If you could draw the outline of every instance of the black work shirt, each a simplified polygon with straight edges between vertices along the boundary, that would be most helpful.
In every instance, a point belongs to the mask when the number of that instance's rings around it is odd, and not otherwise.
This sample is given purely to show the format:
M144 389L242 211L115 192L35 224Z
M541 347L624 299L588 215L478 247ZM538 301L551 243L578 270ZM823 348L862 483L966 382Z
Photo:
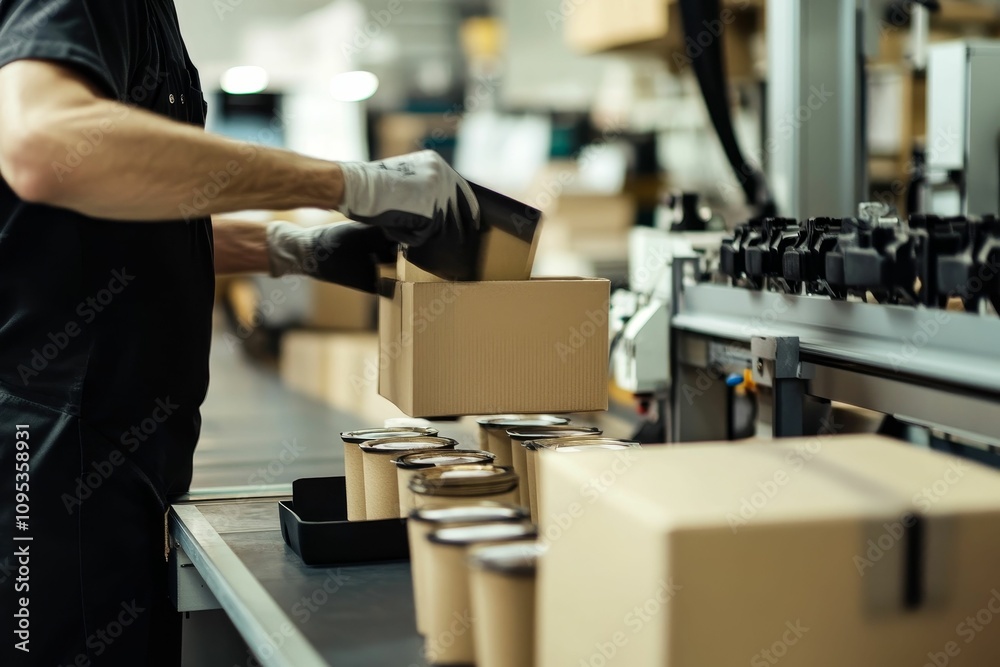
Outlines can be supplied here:
M65 209L25 203L0 178L0 391L80 417L81 422L136 461L163 494L184 491L190 482L192 454L200 431L200 406L207 390L214 275L211 220L191 217L197 194L178 204L178 221L152 223L99 220ZM119 115L83 132L53 169L60 176L101 157L93 152L137 106L175 120L204 126L206 109L197 72L186 53L172 0L0 0L0 67L22 58L52 61L77 71L111 98L125 103ZM139 142L130 149L141 154L146 148Z

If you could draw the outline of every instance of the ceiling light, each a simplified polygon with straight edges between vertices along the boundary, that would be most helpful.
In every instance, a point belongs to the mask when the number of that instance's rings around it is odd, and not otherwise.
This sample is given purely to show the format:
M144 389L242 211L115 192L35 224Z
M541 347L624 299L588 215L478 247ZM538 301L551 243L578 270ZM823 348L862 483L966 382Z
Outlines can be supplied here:
M267 88L270 79L266 70L257 66L240 66L231 68L224 73L221 78L221 87L224 92L235 95L239 95L259 93Z
M333 97L338 100L345 102L358 102L368 99L374 95L379 85L379 79L374 73L366 71L353 71L339 74L332 77L330 90Z

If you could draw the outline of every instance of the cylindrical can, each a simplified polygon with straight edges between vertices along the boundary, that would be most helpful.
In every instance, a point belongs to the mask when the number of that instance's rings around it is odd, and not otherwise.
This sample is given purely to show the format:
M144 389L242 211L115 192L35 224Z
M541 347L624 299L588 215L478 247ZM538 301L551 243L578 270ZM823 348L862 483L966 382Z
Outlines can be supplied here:
M595 436L575 436L577 437L549 438L525 442L527 454L529 474L532 478L532 487L534 491L535 499L532 508L532 520L538 522L541 516L544 505L543 495L540 484L540 471L539 458L542 452L556 452L564 454L595 449L603 449L620 450L640 447L639 443L631 441Z
M512 466L513 462L511 457L509 437L507 435L507 429L517 427L564 425L569 423L569 418L547 415L537 415L533 416L517 416L513 417L505 416L480 419L481 439L485 438L485 446L480 447L496 455L496 465Z
M582 436L600 436L602 431L595 427L568 425L547 425L545 426L523 426L508 428L507 432L510 442L512 465L520 480L519 492L521 504L526 507L531 507L533 490L532 479L528 475L527 454L523 443L548 438Z
M362 453L365 483L366 515L368 520L399 518L399 502L396 475L396 466L392 463L392 459L402 454L419 451L436 450L452 450L459 444L451 438L426 437L422 438L390 438L369 441L360 445Z
M489 451L488 446L488 429L484 424L492 420L501 419L513 419L522 418L523 415L508 414L504 415L495 415L483 417L476 420L479 425L478 436L478 446L480 450Z
M471 547L484 544L495 544L537 538L537 533L533 524L496 523L439 529L430 533L427 538L430 545L426 566L428 591L434 591L429 597L425 651L427 662L437 665L469 665L475 662L475 619L472 614L469 590L468 552Z
M478 502L473 500L471 505L448 507L427 507L410 511L407 525L417 630L422 635L426 633L426 621L428 614L429 596L433 594L433 590L426 587L426 567L428 546L427 535L434 530L446 527L454 527L490 523L524 523L528 518L527 510L515 505L490 502Z
M353 521L366 519L363 461L360 444L372 440L388 438L433 437L438 435L438 431L432 428L410 427L379 427L340 433L344 446L345 480L347 499L347 519Z
M492 464L495 457L490 452L475 450L457 450L442 452L432 450L408 453L393 458L392 462L396 467L398 493L400 513L400 517L406 517L414 507L413 495L408 486L410 480L415 473L419 471L437 467L465 464Z
M518 479L512 468L492 465L472 464L463 464L415 472L409 483L409 488L413 495L414 506L418 508L432 505L439 506L456 506L468 504L472 501L489 501L517 504L519 499L518 492Z
M532 667L535 663L534 655L536 622L535 585L538 559L544 554L545 547L536 541L522 541L474 547L469 555L471 608L474 620L475 658L476 667Z

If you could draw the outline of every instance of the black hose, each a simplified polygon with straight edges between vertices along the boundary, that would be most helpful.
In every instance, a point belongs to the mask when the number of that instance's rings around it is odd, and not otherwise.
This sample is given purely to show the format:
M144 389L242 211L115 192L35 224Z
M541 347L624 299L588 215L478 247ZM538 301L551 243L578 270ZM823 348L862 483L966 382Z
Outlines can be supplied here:
M727 158L735 173L748 203L759 210L761 215L773 215L775 206L764 177L757 167L748 162L740 149L732 124L721 45L721 34L712 34L712 38L701 54L691 60L691 65L702 92L709 115ZM719 0L680 0L679 4L685 33L692 42L702 46L699 36L711 26L723 26Z

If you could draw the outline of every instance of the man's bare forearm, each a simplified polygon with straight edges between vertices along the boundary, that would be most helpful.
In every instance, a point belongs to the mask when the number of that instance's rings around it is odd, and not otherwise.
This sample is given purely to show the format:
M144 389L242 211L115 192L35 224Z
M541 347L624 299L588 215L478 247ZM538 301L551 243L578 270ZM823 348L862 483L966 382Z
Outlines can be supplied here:
M218 275L245 273L266 273L270 270L267 246L267 223L245 221L227 218L213 217L215 269Z
M94 217L125 220L152 221L195 217L247 209L337 208L343 195L342 173L336 163L314 159L287 151L237 142L205 133L199 128L99 97L94 89L74 73L50 64L23 60L0 69L0 173L23 199L75 210Z

